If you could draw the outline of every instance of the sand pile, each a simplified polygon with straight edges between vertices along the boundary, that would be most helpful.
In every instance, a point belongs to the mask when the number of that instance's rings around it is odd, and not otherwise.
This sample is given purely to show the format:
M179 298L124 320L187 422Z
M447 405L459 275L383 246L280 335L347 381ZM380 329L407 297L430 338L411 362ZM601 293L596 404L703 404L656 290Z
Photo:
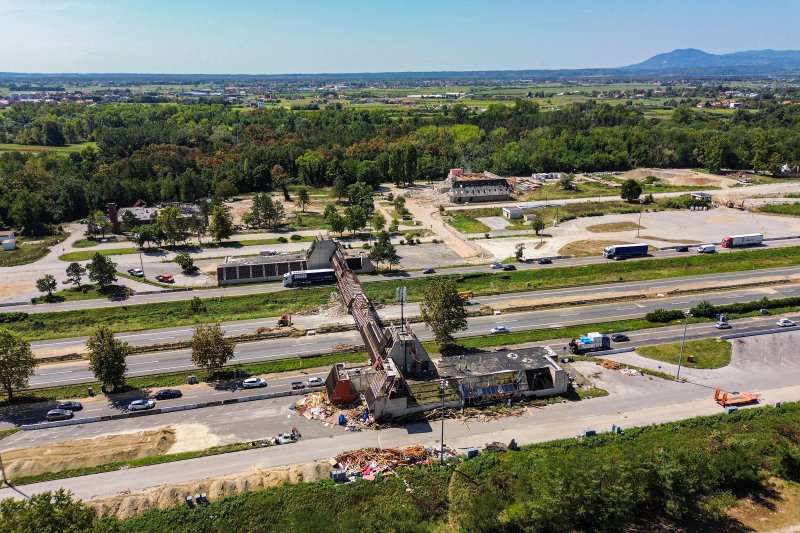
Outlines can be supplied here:
M302 316L306 316L313 315L322 317L335 318L343 317L348 315L348 311L341 299L338 292L331 292L329 297L328 302L310 311L298 312L297 315Z
M89 439L69 440L30 448L14 449L2 453L7 476L11 478L34 475L42 473L100 465L166 453L176 442L176 429L170 426L158 429L126 434L106 435Z
M182 484L171 485L119 495L110 498L91 500L86 502L96 508L101 517L115 516L120 519L125 519L154 508L164 509L184 504L184 497L190 494L205 493L212 503L232 494L260 490L281 485L287 483L312 482L328 477L332 468L329 461L317 461L295 465L268 469L254 467L246 473Z

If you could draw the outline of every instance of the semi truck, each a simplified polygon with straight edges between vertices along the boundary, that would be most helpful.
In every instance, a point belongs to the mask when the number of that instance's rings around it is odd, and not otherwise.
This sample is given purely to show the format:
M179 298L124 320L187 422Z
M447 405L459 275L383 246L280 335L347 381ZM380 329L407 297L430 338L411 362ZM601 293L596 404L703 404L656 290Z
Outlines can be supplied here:
M569 344L570 351L574 354L581 355L590 352L606 350L611 349L611 341L608 335L597 332L591 332L584 336L577 339L572 339Z
M616 260L639 256L644 256L648 254L648 244L625 244L623 245L608 246L604 248L604 257L614 259Z
M294 287L302 285L308 285L334 282L338 279L333 269L312 269L314 270L292 271L284 274L283 279L283 285L286 287Z
M749 246L754 246L762 244L764 238L763 234L745 234L741 235L734 235L723 238L720 245L725 248L729 248Z

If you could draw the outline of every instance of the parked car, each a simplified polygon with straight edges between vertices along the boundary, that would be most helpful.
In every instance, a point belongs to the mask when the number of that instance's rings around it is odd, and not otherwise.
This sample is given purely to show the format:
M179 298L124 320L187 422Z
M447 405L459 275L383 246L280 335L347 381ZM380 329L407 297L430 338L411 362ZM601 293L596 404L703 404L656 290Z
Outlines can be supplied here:
M541 265L552 264L552 260L549 258L539 258L537 262Z
M45 417L47 421L52 421L65 420L70 419L74 417L73 411L65 409L57 409L48 410Z
M247 378L247 379L243 380L242 385L242 389L259 388L266 387L267 383L265 379L258 377Z
M501 269L503 268L503 264L499 262L494 262L490 264L490 268L493 269Z
M424 274L431 274L435 273L435 269L431 268L428 268L424 270L421 272Z
M717 247L713 244L703 244L699 246L698 245L697 252L700 253L715 253Z
M308 380L308 386L311 387L316 386L320 386L324 383L321 377L310 377Z
M170 274L164 274L156 276L156 280L163 283L174 283L174 279L172 275Z
M721 321L714 324L715 328L720 329L731 329L732 326L726 321Z
M295 381L297 382L292 382L291 385L292 389L295 390L304 389L306 386L304 382L300 381Z
M681 245L682 246L676 246L675 251L678 252L688 252L690 247Z
M516 266L512 264L506 264L508 265L504 265L502 269L504 271L514 271L516 270Z
M133 276L138 277L144 277L144 271L140 268L133 268L128 270L128 273Z
M156 392L154 396L155 400L164 400L178 398L182 397L182 391L175 389L163 389Z
M141 399L132 401L129 405L127 410L131 411L148 410L155 407L155 401L148 399Z
M781 318L777 321L777 325L780 327L789 327L796 326L795 322L787 318Z
M509 332L509 329L505 326L494 326L490 331L491 334L505 333Z
M626 342L630 341L630 338L626 335L618 333L616 333L611 335L611 340L614 342Z
M72 411L78 411L84 409L81 403L77 401L62 401L57 404L56 409L60 409Z

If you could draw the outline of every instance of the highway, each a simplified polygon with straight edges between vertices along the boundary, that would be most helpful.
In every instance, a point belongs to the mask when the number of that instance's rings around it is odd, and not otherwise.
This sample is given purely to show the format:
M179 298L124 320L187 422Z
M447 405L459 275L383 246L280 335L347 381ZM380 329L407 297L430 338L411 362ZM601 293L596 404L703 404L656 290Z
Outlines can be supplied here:
M716 304L758 300L764 296L775 297L800 296L800 285L783 285L777 291L771 287L745 289L625 302L620 302L537 311L518 312L499 316L484 316L469 318L469 329L456 336L472 336L487 333L494 325L505 325L512 331L553 328L582 324L639 318L648 312L659 308L674 309L686 309L704 298ZM334 346L344 344L361 344L360 336L355 330L336 333L241 343L236 346L234 363L246 363L295 357L307 354L331 352ZM128 358L129 376L136 376L190 370L195 368L190 359L190 349L180 349L132 356ZM85 360L39 366L29 383L32 388L48 387L91 382L93 378ZM421 324L417 324L414 329L421 340L429 340L432 334ZM775 317L766 317L758 324L774 325ZM575 291L598 290L590 288L582 288ZM652 282L659 287L665 281ZM706 328L714 329L709 325L697 325Z
M722 282L733 284L739 284L752 281L756 277L786 277L800 274L800 267L784 267L781 268L666 279L593 285L560 289L544 290L475 297L472 301L471 309L478 309L483 305L488 305L520 299L534 299L565 298L578 300L590 295L595 297L603 293L636 292L652 293L662 291L666 292L686 287L690 284L698 285ZM155 344L180 342L189 340L193 332L193 326L187 326L120 333L116 337L134 346L151 346ZM84 352L86 337L73 337L32 342L32 350L39 356ZM255 333L258 328L275 325L277 317L227 322L221 325L227 335L239 335ZM341 317L329 317L294 315L293 320L297 327L314 330L324 324L353 324L353 320L349 315ZM382 320L398 320L400 315L399 305L384 305L378 310ZM405 315L411 317L419 315L419 303L410 303L405 306Z
M124 307L132 305L188 300L194 297L207 298L260 294L287 290L278 282L271 282L182 291L135 295L125 300L93 299L46 304L29 304L0 307L1 312L19 312L34 313L88 309L107 307ZM532 270L557 266L574 266L608 262L609 260L599 256L582 258L555 259L552 265L539 265L535 263L520 263L516 265L519 270ZM362 282L384 281L405 278L426 277L419 270L396 275L360 275ZM437 269L439 274L452 274L482 272L492 272L486 264ZM784 239L767 242L756 249L791 247L800 245L800 240L790 237ZM689 253L679 253L671 249L657 252L648 257L630 260L648 260L680 256L684 257L696 253L691 246ZM724 251L720 249L720 253L733 253L738 250Z

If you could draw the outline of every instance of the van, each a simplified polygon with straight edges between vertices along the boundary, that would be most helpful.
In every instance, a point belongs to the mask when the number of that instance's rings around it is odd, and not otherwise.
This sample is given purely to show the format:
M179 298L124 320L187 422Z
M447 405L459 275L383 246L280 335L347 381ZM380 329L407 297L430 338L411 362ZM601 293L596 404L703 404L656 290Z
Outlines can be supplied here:
M319 377L311 377L308 379L308 383L309 387L320 386L323 384L323 380Z
M700 253L714 253L717 247L713 244L704 244L699 246L698 245L697 252Z

